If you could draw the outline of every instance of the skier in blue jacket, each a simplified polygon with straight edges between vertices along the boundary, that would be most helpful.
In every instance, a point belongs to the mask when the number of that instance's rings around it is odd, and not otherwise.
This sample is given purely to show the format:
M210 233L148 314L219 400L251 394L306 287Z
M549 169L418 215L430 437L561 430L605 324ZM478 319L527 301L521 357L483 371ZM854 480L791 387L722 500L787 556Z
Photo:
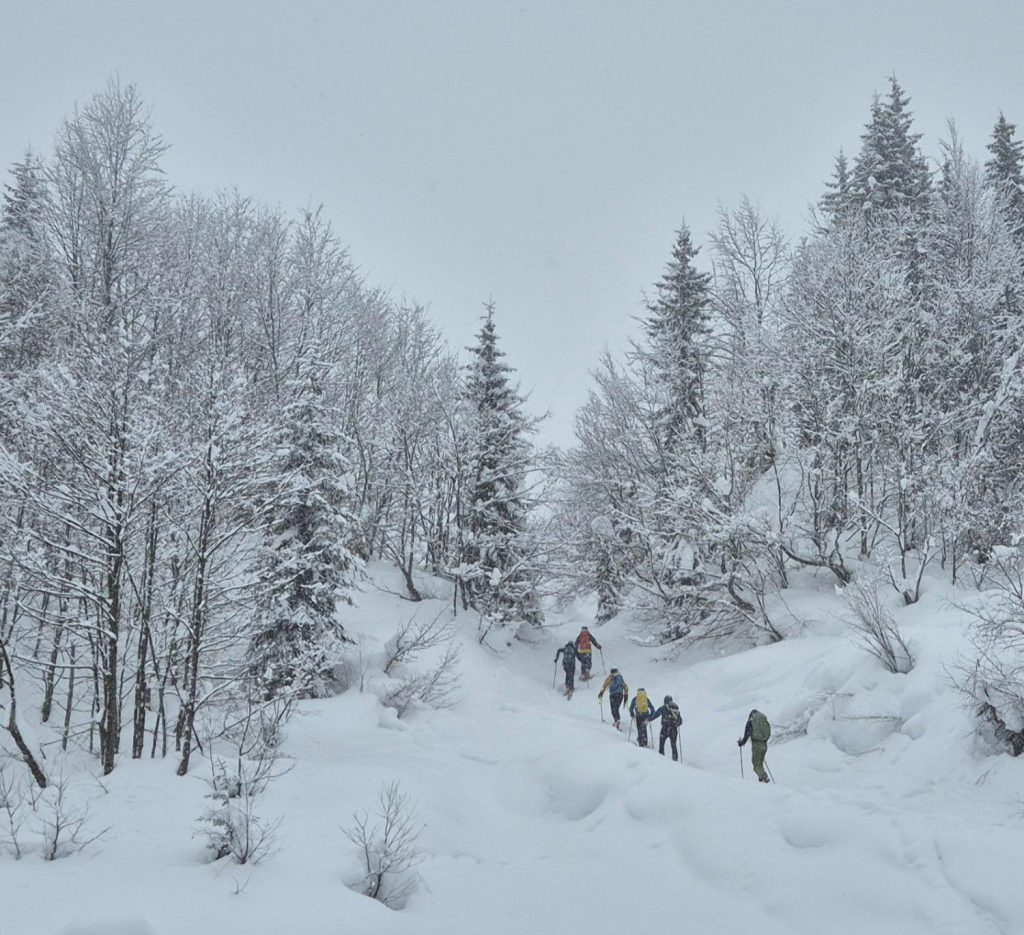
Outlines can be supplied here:
M624 701L628 701L629 694L628 687L618 669L613 667L606 678L598 695L600 701L603 697L605 691L609 691L609 697L612 716L616 729L621 729L620 724L619 712L620 706Z

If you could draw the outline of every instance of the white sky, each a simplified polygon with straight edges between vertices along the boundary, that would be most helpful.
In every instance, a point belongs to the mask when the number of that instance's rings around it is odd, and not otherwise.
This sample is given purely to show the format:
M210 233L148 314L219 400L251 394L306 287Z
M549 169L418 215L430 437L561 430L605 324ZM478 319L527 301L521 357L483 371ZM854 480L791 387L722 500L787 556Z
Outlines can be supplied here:
M630 2L626 0L472 0L425 2L309 0L252 3L206 0L152 2L0 0L0 164L17 160L28 143L46 153L61 118L114 74L139 85L157 128L173 146L164 166L179 188L209 191L229 185L290 209L321 202L370 282L428 304L454 345L471 343L483 301L494 296L503 346L537 410L552 410L541 440L569 442L574 409L585 399L589 371L605 345L621 350L641 309L641 294L659 275L683 215L701 242L714 224L717 202L733 204L746 192L791 233L799 232L807 204L819 196L839 146L855 152L873 93L894 70L909 93L927 153L934 156L948 117L955 117L971 151L980 157L999 110L1024 125L1024 71L1019 64L1024 8L1007 2L783 2Z

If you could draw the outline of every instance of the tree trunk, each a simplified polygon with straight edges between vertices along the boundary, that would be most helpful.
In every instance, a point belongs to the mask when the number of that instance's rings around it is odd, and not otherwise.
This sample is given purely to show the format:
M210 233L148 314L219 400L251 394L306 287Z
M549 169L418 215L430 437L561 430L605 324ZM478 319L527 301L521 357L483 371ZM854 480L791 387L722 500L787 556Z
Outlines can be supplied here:
M147 534L147 545L144 578L142 606L140 611L138 652L136 663L133 720L132 759L141 758L144 751L147 709L149 698L149 690L147 682L147 657L151 639L150 633L157 544L157 507L155 501L151 509Z
M67 750L74 699L75 665L76 647L73 641L70 646L69 655L69 660L70 664L68 686L67 698L64 716L64 722L62 738L62 751Z

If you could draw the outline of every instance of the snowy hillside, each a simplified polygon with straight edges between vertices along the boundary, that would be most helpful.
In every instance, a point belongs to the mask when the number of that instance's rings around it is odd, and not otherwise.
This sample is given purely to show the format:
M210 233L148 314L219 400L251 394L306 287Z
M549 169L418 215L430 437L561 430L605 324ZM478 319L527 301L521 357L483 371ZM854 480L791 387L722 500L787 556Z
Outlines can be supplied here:
M732 654L664 660L627 640L627 623L617 620L597 630L606 664L620 667L632 691L643 686L655 700L670 692L683 709L682 766L638 747L602 720L593 682L567 702L552 687L554 650L590 619L586 607L565 614L532 645L518 643L498 655L477 645L473 617L461 614L461 705L451 710L412 712L400 721L367 690L304 705L286 730L291 770L271 784L263 807L267 818L282 817L278 854L255 867L210 861L193 830L204 805L206 764L198 761L187 778L176 778L172 759L125 762L90 790L93 828L110 828L100 841L73 857L46 863L33 853L0 862L3 935L190 933L277 935L281 933L538 933L593 930L810 935L825 933L1007 933L1024 931L1024 901L1016 870L1024 845L1020 813L1020 761L982 749L945 671L963 646L963 623L937 585L918 606L897 611L919 661L909 676L890 675L848 638L830 581L807 574L785 596L804 633L778 644ZM357 811L373 806L380 783L398 779L423 823L422 886L398 912L346 888L360 877L358 851L341 830ZM380 589L392 573L379 569L351 616L365 654L372 654L413 611L427 618L451 605L433 599L414 606ZM744 780L736 744L751 706L767 712L775 729L767 760L777 784L756 784L744 747Z

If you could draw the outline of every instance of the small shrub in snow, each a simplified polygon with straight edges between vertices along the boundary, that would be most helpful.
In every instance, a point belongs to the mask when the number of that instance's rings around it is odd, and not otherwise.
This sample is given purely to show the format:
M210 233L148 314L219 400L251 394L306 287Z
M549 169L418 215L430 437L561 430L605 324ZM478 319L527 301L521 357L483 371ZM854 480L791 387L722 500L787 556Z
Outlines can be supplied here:
M210 782L211 790L207 795L210 804L200 821L200 831L206 838L215 860L230 856L239 864L258 863L276 853L276 832L282 820L268 821L257 814L256 808L264 788L258 781L254 781L258 766L245 763L240 773L231 772L223 762L214 765Z
M103 836L107 828L94 833L89 826L91 817L88 803L77 796L68 777L61 775L44 790L40 790L33 800L32 806L41 842L41 856L48 861L60 859L79 852Z
M870 582L856 580L850 582L841 592L852 613L852 627L858 634L863 645L892 673L907 673L914 667L914 659L895 619L882 600L876 587Z
M291 701L278 695L269 702L259 705L248 699L242 712L229 714L227 723L222 726L218 736L228 738L235 749L230 758L215 756L210 738L211 775L207 809L199 821L199 833L205 836L216 861L230 855L238 864L257 863L276 853L277 831L282 819L270 821L256 813L269 783L287 771L278 764L282 727L291 710Z
M353 827L343 829L347 837L360 849L365 874L352 888L394 909L403 908L409 898L419 887L420 879L414 868L423 861L424 854L418 843L423 830L418 821L414 805L406 794L402 793L398 781L383 785L380 789L375 821L371 824L371 817L367 811L353 815Z
M456 703L455 693L460 679L458 666L459 658L459 648L457 644L451 643L436 666L424 672L408 674L386 692L382 700L385 706L395 709L400 719L415 703L437 708L453 707Z
M447 611L442 611L429 621L421 621L412 617L401 625L388 643L386 649L387 656L384 667L385 674L390 674L393 666L411 663L424 651L450 641L454 634L454 628L450 620L446 618Z
M4 763L0 763L0 846L5 847L15 859L20 859L23 853L20 835L31 810L31 789L27 788L25 778L18 775Z

